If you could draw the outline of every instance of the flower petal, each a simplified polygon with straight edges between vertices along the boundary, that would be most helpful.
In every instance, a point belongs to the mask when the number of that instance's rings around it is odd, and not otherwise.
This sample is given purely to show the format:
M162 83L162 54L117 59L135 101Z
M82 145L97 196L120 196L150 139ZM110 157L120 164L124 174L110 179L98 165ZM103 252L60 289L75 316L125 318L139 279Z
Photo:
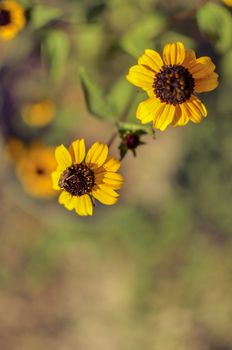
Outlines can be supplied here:
M172 124L174 127L178 126L182 126L186 125L189 121L190 116L191 112L190 111L185 103L176 106L176 113L173 120Z
M99 167L106 161L108 154L108 146L104 144L97 142L93 144L89 150L86 157L86 163L95 164Z
M121 188L121 187L123 183L123 179L121 175L117 173L115 173L107 172L104 176L103 180L102 178L102 183L113 189L117 189Z
M189 100L185 102L185 108L188 108L190 112L189 117L191 121L195 123L199 123L202 121L203 117L206 117L207 115L207 111L204 105L196 96L192 96Z
M105 170L113 172L115 172L119 169L121 165L120 161L112 157L111 157L109 158L108 158L106 162L103 166Z
M66 209L70 210L70 211L74 209L76 205L77 201L77 197L72 195L65 191L62 191L58 199L59 203L64 205Z
M84 160L85 154L85 143L83 138L81 139L79 139L73 142L72 143L69 149L69 150L74 162L78 164L79 164Z
M92 202L89 195L86 194L78 197L77 198L76 196L77 200L76 204L75 209L78 215L83 216L92 216L93 212L93 207Z
M116 198L119 197L119 194L114 190L108 186L106 185L102 184L97 186L99 187L98 188L109 194L111 196Z
M187 68L188 68L189 65L191 61L192 61L196 60L196 56L194 51L192 50L185 50L185 58L183 62L182 63L183 66Z
M160 70L163 65L163 61L159 53L151 49L147 49L143 55L139 58L138 62L139 64L144 66L148 69L153 70L151 71L157 72Z
M152 88L155 76L154 72L153 72L149 70L145 67L141 65L136 65L131 67L127 76L126 75L127 80L136 86L141 88L145 90L146 91Z
M112 205L116 203L117 202L117 198L113 196L112 196L107 192L99 188L98 189L93 191L92 193L94 198L96 199L103 204L108 205Z
M58 185L62 171L54 171L51 176L52 176L53 189L58 190L60 190L61 189L59 185Z
M55 157L57 161L58 165L58 169L60 170L64 170L72 164L72 159L70 154L66 147L62 144L63 145L58 146L55 151Z
M175 114L175 106L168 104L162 103L156 111L155 114L153 123L153 127L161 130L161 131L165 130L168 125L172 122Z
M184 62L185 54L185 50L184 45L180 42L176 42L178 43L174 43L166 44L163 51L163 59L166 65L182 64L183 60Z
M215 89L218 85L218 74L214 72L207 77L203 77L205 78L197 80L195 82L195 86L194 90L198 93L211 91Z
M199 58L191 63L188 68L194 79L194 80L199 79L201 79L208 76L210 74L215 70L215 66L211 60L211 58L206 56Z
M152 97L140 103L136 112L136 118L140 120L141 120L142 124L144 124L152 121L154 118L157 108L161 105L161 101L157 98L156 97Z

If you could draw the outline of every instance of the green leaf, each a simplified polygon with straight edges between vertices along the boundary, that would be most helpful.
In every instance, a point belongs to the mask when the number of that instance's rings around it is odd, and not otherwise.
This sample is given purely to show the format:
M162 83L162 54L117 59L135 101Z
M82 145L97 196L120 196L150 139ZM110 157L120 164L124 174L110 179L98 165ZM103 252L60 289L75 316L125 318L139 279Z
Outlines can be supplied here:
M80 35L76 35L75 39L78 51L78 59L80 63L86 66L91 66L95 65L97 61L102 50L102 45L105 45L104 38L104 28L102 22L97 22L97 23L81 25L80 30Z
M45 61L48 65L50 78L55 81L59 80L63 77L67 63L70 47L69 41L67 35L63 31L59 30L53 30L46 33L46 34L42 43L42 53L44 57Z
M57 19L62 16L63 12L61 8L52 7L50 6L38 5L34 7L32 11L32 18L31 22L33 27L35 28L39 28L46 25L47 24L53 20Z
M138 57L145 49L153 47L153 39L159 34L163 31L166 26L166 21L164 17L160 14L155 14L157 15L152 14L147 16L143 19L140 20L139 25L137 22L131 30L127 32L125 36L122 38L121 45L123 49L134 57Z
M129 131L138 135L147 134L154 136L155 132L150 125L148 126L144 126L146 125L132 123L124 122L117 122L116 124L119 131L119 132L123 133Z
M98 118L103 119L115 119L117 118L117 114L114 107L112 106L110 102L106 100L100 87L91 80L88 75L86 71L82 68L81 70L80 68L80 78L84 93L88 110L92 114Z
M199 9L197 13L197 19L199 27L202 33L206 35L213 43L218 51L222 53L229 49L232 44L232 17L228 9L224 7L213 3L209 3Z
M127 104L135 90L133 85L126 80L125 76L123 76L118 79L111 88L110 92L107 96L107 101L114 106L118 113L119 114L121 114L124 110L126 108Z
M221 67L223 79L224 80L228 82L231 82L232 80L232 63L231 65L232 59L232 49L230 49L222 58L221 65L222 65Z

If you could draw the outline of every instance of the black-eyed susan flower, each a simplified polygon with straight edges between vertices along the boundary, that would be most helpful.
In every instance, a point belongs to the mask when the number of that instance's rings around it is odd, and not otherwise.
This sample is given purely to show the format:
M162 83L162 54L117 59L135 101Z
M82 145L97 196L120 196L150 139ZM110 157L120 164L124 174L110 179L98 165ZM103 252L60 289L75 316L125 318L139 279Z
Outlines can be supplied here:
M25 151L25 147L23 143L20 139L12 137L6 141L5 150L6 151L5 153L8 159L12 161L16 162L23 156Z
M232 0L223 0L224 3L228 6L232 7Z
M18 177L22 184L26 192L36 197L44 198L48 198L53 196L57 194L57 193L53 188L51 177L51 173L56 169L56 162L54 154L54 148L52 147L45 146L41 144L34 144L29 147L25 149L23 154L18 161L17 165L16 165Z
M64 205L66 209L71 210L75 209L77 214L84 216L92 215L93 209L93 203L94 199L106 205L112 205L116 203L119 195L115 190L119 189L122 185L123 180L120 174L116 173L120 166L120 162L114 158L108 156L108 146L98 142L94 143L86 155L85 147L85 143L83 139L79 139L71 143L69 150L63 145L61 145L56 148L55 154L58 165L56 171L52 174L54 189L63 191L62 192L59 197L59 203Z
M208 114L205 105L193 94L210 91L216 88L218 84L218 75L214 72L215 66L209 57L204 56L197 59L193 50L186 50L184 45L180 42L165 45L163 52L163 58L155 51L148 48L145 52L138 60L138 64L130 68L127 78L130 82L146 91L149 97L148 99L140 103L135 116L144 124L153 121L153 127L164 131L168 125L179 126L187 124L189 120L195 123L199 123Z
M21 114L24 121L24 122L30 126L35 127L42 127L50 123L53 119L55 115L55 105L53 101L49 99L43 99L34 103L28 104L27 104L22 107Z
M1 1L0 4L0 39L7 40L14 38L17 33L24 28L26 20L24 10L21 5L17 2L12 0L7 0L5 1Z

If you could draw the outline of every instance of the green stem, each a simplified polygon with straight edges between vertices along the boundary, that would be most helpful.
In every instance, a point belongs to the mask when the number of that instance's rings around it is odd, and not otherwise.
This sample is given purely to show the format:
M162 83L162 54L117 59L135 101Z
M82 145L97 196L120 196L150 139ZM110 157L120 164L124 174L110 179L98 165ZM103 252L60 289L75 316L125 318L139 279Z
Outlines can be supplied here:
M120 122L126 121L127 118L132 105L134 100L134 93L132 93L125 108L124 109L119 119ZM108 142L107 143L108 147L110 148L116 138L118 134L118 133L116 130L111 136Z

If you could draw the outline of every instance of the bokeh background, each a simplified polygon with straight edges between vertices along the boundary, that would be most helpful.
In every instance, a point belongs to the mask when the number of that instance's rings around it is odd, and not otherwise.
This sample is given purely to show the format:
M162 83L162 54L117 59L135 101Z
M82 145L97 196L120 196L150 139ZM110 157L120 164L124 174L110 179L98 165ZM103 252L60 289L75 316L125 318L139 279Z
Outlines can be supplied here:
M221 1L139 0L73 0L29 1L20 2L26 12L27 24L11 41L0 40L0 143L1 147L0 192L0 348L4 350L142 350L232 350L232 344L232 142L232 104L231 100L232 74L232 8ZM118 204L111 207L96 205L94 217L82 218L60 206L57 201L57 195L50 189L49 174L54 168L53 148L61 143L68 145L74 138L84 137L88 146L97 140L107 143L116 129L115 123L125 111L129 123L135 123L135 108L145 95L127 82L124 76L146 47L161 50L165 43L178 40L196 51L198 56L210 56L216 65L221 80L217 90L200 96L208 108L208 116L201 124L175 128L170 127L164 132L156 132L155 139L150 135L143 136L144 145L138 147L136 158L130 151L123 159L121 171L125 180ZM118 156L119 136L110 147L111 155ZM83 89L83 81L89 95L87 102Z

